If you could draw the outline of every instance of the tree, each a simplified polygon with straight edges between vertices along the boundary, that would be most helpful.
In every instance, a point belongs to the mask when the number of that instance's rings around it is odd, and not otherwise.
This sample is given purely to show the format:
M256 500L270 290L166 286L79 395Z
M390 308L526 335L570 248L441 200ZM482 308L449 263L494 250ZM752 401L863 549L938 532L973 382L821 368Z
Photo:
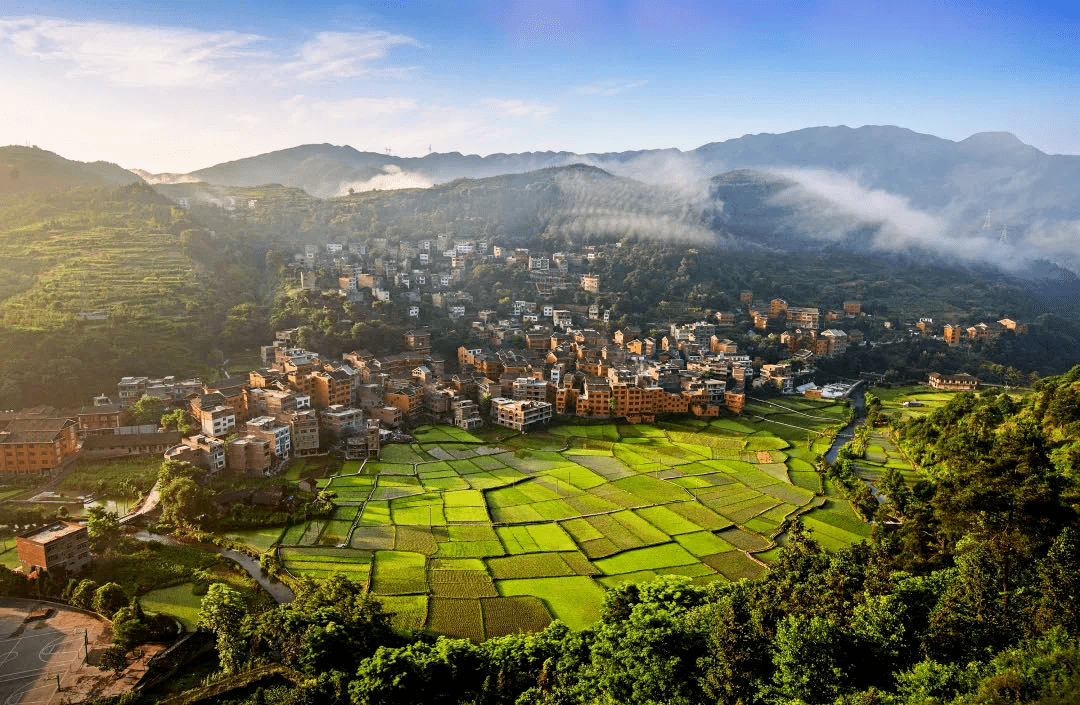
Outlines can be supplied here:
M128 665L125 649L117 645L113 645L104 651L99 658L98 667L104 670L112 671L118 673L125 670Z
M164 508L162 516L163 520L175 524L193 524L197 522L199 517L209 512L211 508L209 492L190 478L176 478L160 489L161 500Z
M121 535L121 527L116 513L110 512L99 506L92 506L87 511L86 523L92 551L97 554L102 554L118 546Z
M224 583L212 583L202 601L198 626L215 633L220 666L225 674L237 673L242 662L245 646L241 628L243 620L247 613L247 607L240 593Z
M181 408L177 408L163 415L160 420L161 426L166 430L175 430L179 431L185 436L189 435L195 429L190 422L190 418L187 412Z
M98 588L94 593L92 605L95 611L110 618L120 609L128 605L129 600L122 587L118 584L114 582L109 582Z
M131 406L130 412L134 420L137 425L159 425L162 416L165 410L165 401L159 398L148 396L143 396Z
M83 579L78 585L73 592L71 598L71 604L82 609L93 610L93 605L94 595L99 586L96 581L88 579Z

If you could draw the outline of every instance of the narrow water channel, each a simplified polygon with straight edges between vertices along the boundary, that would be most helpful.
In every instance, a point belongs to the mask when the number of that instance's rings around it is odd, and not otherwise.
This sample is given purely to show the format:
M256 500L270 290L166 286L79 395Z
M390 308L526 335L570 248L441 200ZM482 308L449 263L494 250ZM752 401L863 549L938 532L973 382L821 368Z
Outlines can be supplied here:
M840 448L853 439L855 429L865 424L866 420L865 409L866 405L863 387L859 385L852 394L853 407L856 413L854 421L840 431L824 457L825 462L830 464L835 462ZM871 481L860 477L870 490L879 503L884 503L886 498Z
M202 547L209 551L222 555L238 564L254 579L280 604L291 602L295 599L295 595L290 588L280 582L274 581L268 576L262 574L258 560L232 550L220 548L216 546L203 544ZM141 530L132 535L135 539L146 542L155 541L168 545L178 546L183 544L170 536L156 534L145 530Z

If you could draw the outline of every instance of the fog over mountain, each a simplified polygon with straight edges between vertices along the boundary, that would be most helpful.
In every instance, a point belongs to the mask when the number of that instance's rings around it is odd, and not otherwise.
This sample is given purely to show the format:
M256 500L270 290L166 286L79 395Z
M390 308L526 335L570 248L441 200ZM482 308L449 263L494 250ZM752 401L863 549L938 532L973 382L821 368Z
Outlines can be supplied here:
M773 204L787 213L770 224L791 234L825 242L850 242L854 233L864 245L891 250L921 248L962 259L984 260L1009 268L1024 267L1034 259L1046 258L1075 270L1080 264L1073 253L1080 237L1080 156L1046 154L1007 133L980 133L957 142L889 125L854 128L816 127L780 134L758 134L704 145L694 150L646 150L606 153L535 152L481 156L442 152L411 159L329 145L306 145L212 166L187 175L145 176L149 182L193 179L219 185L246 186L276 183L300 188L321 199L359 191L426 187L460 178L479 178L581 163L664 189L661 201L678 192L682 201L700 204L704 220L718 209L709 199L711 177L749 168L788 185L768 191ZM594 204L592 217L609 225L619 217L617 202L600 192L580 199ZM734 226L740 219L712 218L715 225ZM666 226L658 223L656 236L664 236ZM576 227L587 227L588 218L578 218ZM639 202L626 216L641 211ZM729 192L738 179L727 184Z

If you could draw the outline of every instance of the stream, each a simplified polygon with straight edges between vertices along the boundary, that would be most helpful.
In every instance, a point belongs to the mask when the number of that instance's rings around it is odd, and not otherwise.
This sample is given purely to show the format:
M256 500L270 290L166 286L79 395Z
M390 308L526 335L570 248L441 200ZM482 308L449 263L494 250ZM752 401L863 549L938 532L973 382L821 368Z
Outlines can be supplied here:
M238 564L270 594L278 604L292 602L295 596L291 589L282 583L274 581L268 576L262 574L258 560L230 549L224 549L211 545L202 546L212 552L222 555ZM146 530L141 530L132 535L135 539L146 542L157 541L163 544L175 546L186 545L169 536L152 533Z
M825 462L829 464L835 462L840 448L853 439L855 429L866 422L865 405L865 396L861 383L854 391L852 395L853 405L856 413L855 420L843 428L837 435L824 457ZM879 493L878 489L870 480L862 479L879 503L885 503L885 497Z

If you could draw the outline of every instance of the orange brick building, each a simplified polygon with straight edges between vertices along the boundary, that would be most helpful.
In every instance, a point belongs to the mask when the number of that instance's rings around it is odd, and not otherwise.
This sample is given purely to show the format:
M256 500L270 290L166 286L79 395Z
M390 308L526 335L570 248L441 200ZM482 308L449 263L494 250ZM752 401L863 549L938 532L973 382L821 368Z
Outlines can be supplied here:
M77 424L73 419L59 418L28 417L11 419L0 433L0 473L21 474L37 474L53 470L78 453Z

